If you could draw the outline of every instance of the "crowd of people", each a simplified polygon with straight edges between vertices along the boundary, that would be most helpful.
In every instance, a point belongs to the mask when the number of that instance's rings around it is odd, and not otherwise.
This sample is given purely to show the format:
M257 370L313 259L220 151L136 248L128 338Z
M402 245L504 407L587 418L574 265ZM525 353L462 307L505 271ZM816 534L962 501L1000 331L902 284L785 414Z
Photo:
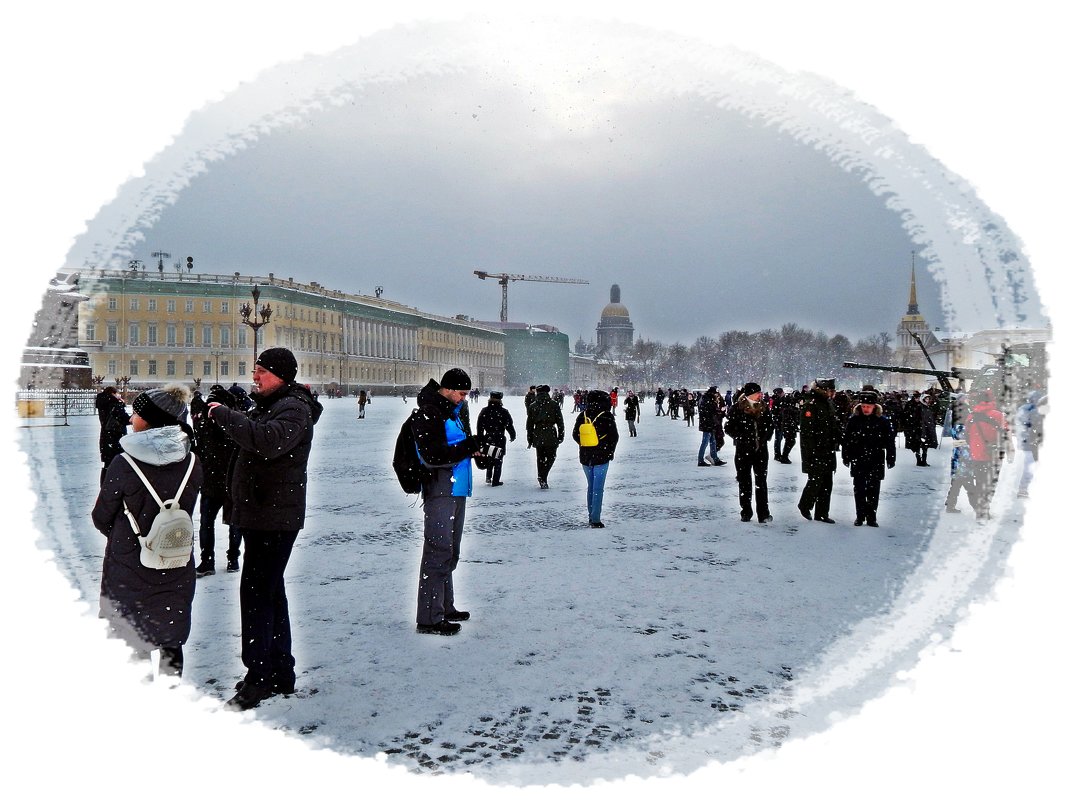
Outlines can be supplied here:
M777 387L767 392L755 381L721 392L716 384L701 392L671 387L650 393L617 388L565 391L532 384L525 396L522 423L505 407L503 391L492 391L473 424L471 406L477 392L465 370L452 368L420 390L407 423L418 468L423 517L423 544L416 595L416 633L455 635L472 614L456 606L453 579L477 469L489 487L502 487L506 453L522 431L535 456L537 486L545 491L567 429L562 408L568 394L573 399L571 434L587 484L587 523L602 530L606 479L620 439L616 419L620 405L630 437L636 437L646 396L653 398L656 415L698 427L698 467L726 466L721 456L730 437L741 522L772 523L768 491L769 461L789 465L796 445L805 482L795 506L804 519L829 524L833 478L840 460L853 480L854 526L878 527L879 492L887 471L896 467L900 436L919 468L928 467L928 451L947 441L952 448L951 477L945 512L958 513L963 490L979 522L990 518L990 502L1002 464L1020 450L1025 460L1019 495L1026 496L1041 443L1047 396L1034 391L1012 416L1000 409L990 389L953 397L947 391L879 392L872 386L840 391L834 379L818 379L796 391ZM247 671L227 705L245 711L274 695L294 693L296 676L284 573L305 517L308 462L315 424L324 408L307 386L296 382L296 357L286 348L269 348L256 359L251 395L237 387L212 386L206 396L177 384L138 394L131 414L114 386L99 392L96 406L100 422L101 486L91 517L106 539L99 612L139 659L158 649L161 673L180 677L196 581L215 574L215 526L220 513L227 526L227 572L240 572L241 657ZM158 498L173 498L191 516L199 503L199 559L169 570L145 565L138 533L147 530L160 508ZM370 392L358 393L358 419L364 418Z

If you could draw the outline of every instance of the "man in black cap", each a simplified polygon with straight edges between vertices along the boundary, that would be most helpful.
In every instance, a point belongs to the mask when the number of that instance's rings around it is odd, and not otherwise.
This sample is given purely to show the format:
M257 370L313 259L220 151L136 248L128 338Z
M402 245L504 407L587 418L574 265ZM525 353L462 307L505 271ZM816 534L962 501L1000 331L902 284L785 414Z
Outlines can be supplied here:
M837 466L836 452L842 440L842 430L832 402L835 391L834 379L821 379L814 382L811 392L804 397L800 417L800 431L802 470L808 477L799 502L798 507L803 517L833 524L834 520L829 517L829 511L834 472Z
M565 430L561 407L550 397L550 388L547 384L536 387L536 394L528 409L526 428L528 447L534 447L537 455L537 471L539 484L542 489L548 489L547 477L555 461L559 445L563 442Z
M500 456L488 465L486 472L486 482L494 486L501 486L503 459L508 441L515 442L516 433L510 412L503 405L503 391L491 391L488 404L480 411L477 422L477 434L483 438L486 445L491 445L500 449ZM506 439L506 433L510 439Z
M753 503L754 487L757 517L760 523L770 523L773 519L769 509L767 480L768 460L767 444L773 433L771 417L763 398L761 387L753 381L744 385L736 401L729 410L724 431L734 440L734 457L742 522L749 522L753 516Z
M245 556L240 585L242 659L247 671L228 707L249 710L271 695L294 693L295 673L284 571L305 516L307 469L314 427L323 409L304 386L295 382L298 367L293 352L277 346L264 351L255 362L252 398L254 406L247 415L218 403L209 403L209 416L235 441L237 449L231 468L230 488L223 517L245 542Z
M854 486L855 526L867 525L877 527L877 511L879 502L881 483L885 475L885 469L893 468L896 461L895 433L889 420L883 417L878 395L875 391L863 390L857 397L857 403L846 425L842 449L843 464L849 467Z
M461 630L460 621L468 620L471 613L455 609L452 575L458 565L460 544L465 517L467 499L473 491L471 456L480 455L481 440L471 435L466 398L472 387L468 373L459 368L452 368L443 375L440 384L432 379L420 392L417 399L418 408L411 415L411 428L419 458L428 469L423 483L424 537L417 602L417 633L453 635Z

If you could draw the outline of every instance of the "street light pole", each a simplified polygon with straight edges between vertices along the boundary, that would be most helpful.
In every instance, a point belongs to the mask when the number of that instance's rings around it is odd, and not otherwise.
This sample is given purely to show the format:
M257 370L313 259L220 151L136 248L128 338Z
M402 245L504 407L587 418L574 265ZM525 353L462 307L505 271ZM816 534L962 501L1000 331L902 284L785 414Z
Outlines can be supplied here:
M253 329L253 364L258 359L258 330L269 323L272 312L269 302L260 308L259 303L260 291L258 285L255 285L251 292L254 304L243 303L239 310L242 318L242 323Z

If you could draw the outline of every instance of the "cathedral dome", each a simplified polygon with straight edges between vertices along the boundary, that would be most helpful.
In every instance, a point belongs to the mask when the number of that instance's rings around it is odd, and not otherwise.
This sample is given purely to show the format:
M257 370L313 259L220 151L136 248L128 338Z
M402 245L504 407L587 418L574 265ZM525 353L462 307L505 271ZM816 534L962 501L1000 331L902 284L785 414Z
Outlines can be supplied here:
M618 285L612 285L610 292L610 303L603 308L601 315L601 320L608 322L615 322L620 320L620 318L629 322L629 310L621 302L621 292Z
M601 315L601 319L610 318L629 318L629 311L625 306L620 303L610 303L603 308Z

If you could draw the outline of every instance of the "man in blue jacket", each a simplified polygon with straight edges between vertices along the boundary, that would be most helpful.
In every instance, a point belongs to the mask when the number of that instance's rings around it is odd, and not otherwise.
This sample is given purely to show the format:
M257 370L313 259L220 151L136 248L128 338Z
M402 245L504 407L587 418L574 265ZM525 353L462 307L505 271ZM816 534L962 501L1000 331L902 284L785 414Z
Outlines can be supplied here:
M452 575L457 566L467 500L472 492L472 456L480 455L481 439L471 435L466 398L472 386L468 373L459 368L452 368L443 375L440 384L432 379L420 392L417 399L418 408L412 415L411 426L419 458L428 469L422 491L424 511L424 539L417 598L417 632L444 635L454 635L462 629L459 621L469 620L471 613L455 609Z
M242 660L248 672L228 705L242 710L251 709L272 695L294 693L295 673L284 573L299 530L303 528L306 508L307 468L315 424L323 409L303 385L296 383L297 363L292 351L278 347L265 350L257 359L253 373L253 408L246 414L217 403L209 403L209 416L237 444L229 472L229 491L224 507L224 520L245 542L245 561L241 571L240 593Z

